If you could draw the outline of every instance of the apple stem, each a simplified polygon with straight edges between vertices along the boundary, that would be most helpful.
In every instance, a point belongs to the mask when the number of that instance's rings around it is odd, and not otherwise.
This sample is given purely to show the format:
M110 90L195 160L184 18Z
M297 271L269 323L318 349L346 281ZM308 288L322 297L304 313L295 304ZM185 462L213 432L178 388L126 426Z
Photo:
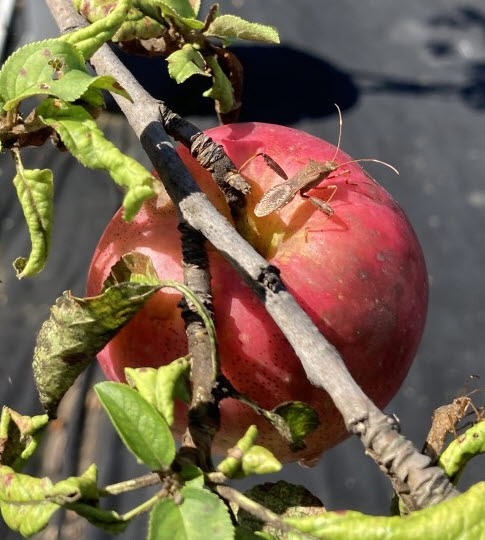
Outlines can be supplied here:
M199 231L235 268L258 296L297 354L311 384L327 391L342 415L349 431L359 436L366 450L392 480L399 494L405 497L415 509L423 508L459 494L440 467L430 467L430 458L423 455L397 431L396 422L384 415L364 393L353 379L336 349L322 336L311 320L287 290L279 277L279 270L266 262L236 231L226 218L219 214L196 184L182 163L160 121L160 103L148 94L110 49L105 44L89 60L99 75L111 75L125 88L132 98L132 103L121 96L113 95L142 144L179 212L190 226ZM87 23L76 13L69 0L47 0L48 5L61 30L72 29Z

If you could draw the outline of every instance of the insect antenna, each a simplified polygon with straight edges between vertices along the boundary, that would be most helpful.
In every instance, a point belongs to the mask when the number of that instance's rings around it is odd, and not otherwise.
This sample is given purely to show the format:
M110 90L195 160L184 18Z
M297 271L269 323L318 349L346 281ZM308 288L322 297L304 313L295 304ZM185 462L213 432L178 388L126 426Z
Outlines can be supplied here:
M335 103L336 104L334 104L337 109L339 117L339 132L337 146L335 153L331 161L334 162L338 152L339 152L340 148L342 132L342 128L343 124L342 115L340 107Z
M359 159L351 160L347 162L338 165L339 168L346 165L351 163L364 162L373 162L381 164L389 168L394 172L399 175L399 172L395 167L388 163L374 158L361 158Z
M359 162L372 162L379 163L389 168L394 172L399 175L399 171L394 167L388 163L377 159L371 158L362 158L360 159L352 160L338 165L339 169L342 166L352 163ZM340 107L335 103L335 107L337 108L339 119L339 132L337 146L336 151L331 161L334 162L338 152L339 152L341 142L343 121L342 114Z

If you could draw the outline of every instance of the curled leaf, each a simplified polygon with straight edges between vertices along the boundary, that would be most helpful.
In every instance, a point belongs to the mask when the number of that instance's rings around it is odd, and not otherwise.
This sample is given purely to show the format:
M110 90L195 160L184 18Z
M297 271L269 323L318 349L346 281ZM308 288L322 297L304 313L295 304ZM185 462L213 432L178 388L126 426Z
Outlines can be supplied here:
M474 457L485 452L485 420L481 420L451 442L444 452L440 456L437 464L444 469L447 475L456 483L468 462Z
M53 128L59 135L62 141L71 153L85 166L94 169L103 169L108 171L116 183L127 190L123 202L125 219L129 221L134 218L144 201L155 195L155 179L142 165L130 157L125 155L109 141L104 136L95 121L83 107L51 99L45 99L37 109L37 113L45 123Z
M54 418L59 402L78 376L96 355L145 303L157 291L159 287L133 283L124 283L109 288L99 296L88 298L76 298L66 291L51 309L51 316L42 326L38 336L34 353L33 371L41 402L49 415Z
M294 452L305 448L304 438L319 426L319 420L317 412L307 404L299 401L289 402L281 404L272 410L268 410L264 409L244 395L236 391L228 381L225 382L229 385L229 391L232 397L240 401L248 406L268 420L284 439L290 443L290 447Z
M16 471L20 471L25 464L37 448L41 435L48 422L48 415L40 415L31 417L21 415L12 409L3 406L0 422L0 464L9 466Z
M454 540L458 538L473 540L482 538L485 527L485 481L471 487L468 491L461 495L444 501L434 506L410 514L404 517L396 516L392 517L372 516L353 511L348 511L343 513L331 512L317 516L298 518L285 518L284 522L301 531L317 538L324 538L330 540L386 540L390 538L412 540Z
M134 282L149 285L160 285L161 282L158 276L152 260L147 256L141 253L135 251L123 255L112 267L108 276L103 284L103 288L105 289L111 286L125 282Z
M155 392L156 408L162 414L169 425L172 425L174 418L174 398L176 397L186 402L190 402L190 388L189 384L190 368L190 362L185 356L172 362L166 366L158 368L156 377Z
M46 527L52 515L62 506L67 506L74 500L83 500L95 502L98 498L96 485L97 479L97 468L93 464L82 476L69 478L54 485L49 478L37 478L15 472L12 468L5 466L0 466L0 507L4 520L9 527L26 537L34 535Z
M149 367L143 367L141 368L125 368L125 377L127 382L132 388L136 389L145 400L153 406L156 406L155 389L157 374L157 369Z
M174 418L174 398L178 398L187 403L191 400L189 379L190 361L185 356L157 369L148 367L138 368L125 368L125 373L126 379L129 385L134 388L152 405L160 412L165 419L168 425L172 425Z
M242 463L242 459L245 453L248 452L253 445L257 437L258 431L256 425L251 425L247 430L243 437L239 440L233 448L228 451L228 457L221 461L217 468L218 471L223 473L227 478L233 478L244 475L241 473Z
M57 39L73 44L81 53L86 61L105 43L113 36L124 21L131 7L131 0L117 0L113 9L109 11L105 17L79 30L62 35Z
M201 30L204 26L204 22L195 19L195 12L191 4L188 0L152 0L154 4L160 7L163 16L176 22L177 25L185 30Z
M268 449L258 445L254 445L242 456L242 469L245 475L256 474L269 474L277 472L282 469L282 465Z
M111 534L118 534L124 531L130 522L125 520L116 512L112 510L106 510L93 505L80 502L68 503L64 504L64 508L76 512L79 516L83 517L96 527L105 531Z
M130 41L137 39L145 39L156 38L162 35L165 29L162 23L156 19L159 18L156 8L145 2L139 2L136 8L132 6L120 27L117 30L115 34L111 37L111 41L116 42ZM106 17L106 13L116 5L116 0L99 0L88 2L81 0L73 0L73 3L76 8L86 19L92 23L96 22Z
M51 171L47 169L24 170L18 150L13 152L16 164L17 173L13 181L28 226L32 247L30 255L28 260L22 257L16 258L14 265L19 279L36 274L43 269L49 252L52 231L53 211L53 176Z

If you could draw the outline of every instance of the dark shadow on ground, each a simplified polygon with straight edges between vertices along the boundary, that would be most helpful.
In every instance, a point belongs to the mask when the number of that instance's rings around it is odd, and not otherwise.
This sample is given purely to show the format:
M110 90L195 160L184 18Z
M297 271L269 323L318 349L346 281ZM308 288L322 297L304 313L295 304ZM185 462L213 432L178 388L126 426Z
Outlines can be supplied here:
M305 118L319 118L335 113L335 102L343 111L353 106L358 99L358 90L349 75L331 63L325 60L287 46L247 46L230 48L244 65L245 74L243 104L240 121L258 121L271 123L290 124ZM204 77L195 76L179 86L169 78L163 58L151 59L140 57L129 57L117 52L142 85L154 96L165 101L170 108L182 116L214 116L214 109L212 100L202 97L202 92L208 88L210 81Z
M453 82L431 78L424 81L416 77L399 77L373 71L347 71L327 60L287 46L257 46L237 46L231 49L241 61L245 70L244 93L240 121L256 121L283 124L290 124L309 118L317 119L335 113L335 102L344 111L355 105L362 94L396 94L459 100L472 109L479 110L485 109L485 61L466 61L460 59L459 73L461 81ZM164 59L129 56L116 51L141 84L154 96L165 101L170 108L182 116L215 116L212 100L203 97L202 93L210 86L210 79L195 76L178 86L168 75ZM438 55L451 54L453 44L443 41L438 43L431 40L424 45ZM445 24L448 19L443 16L430 21L430 25ZM485 15L481 18L474 17L474 24L483 23L485 43ZM109 109L116 109L114 102L109 97Z

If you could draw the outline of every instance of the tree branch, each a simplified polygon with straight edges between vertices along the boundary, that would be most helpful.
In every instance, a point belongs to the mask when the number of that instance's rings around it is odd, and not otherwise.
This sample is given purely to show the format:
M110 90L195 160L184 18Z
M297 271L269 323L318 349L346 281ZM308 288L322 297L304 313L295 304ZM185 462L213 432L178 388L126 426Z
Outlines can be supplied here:
M184 298L181 302L183 318L185 322L189 349L192 359L191 379L192 385L192 398L188 415L188 427L183 437L182 447L179 452L178 458L182 460L187 458L205 471L213 470L211 455L212 442L220 426L220 416L218 404L213 394L220 366L212 364L211 346L208 331L196 309ZM184 282L201 300L211 314L213 312L209 264L204 237L184 221L180 221L179 228L181 233Z
M279 270L269 264L241 237L224 217L219 214L195 183L183 165L159 120L159 103L144 90L107 46L103 46L90 60L98 74L111 74L127 90L133 99L132 103L118 96L114 96L155 167L178 211L189 225L203 234L235 268L258 296L297 354L311 383L327 391L342 415L348 430L360 437L368 453L388 475L410 510L417 509L437 503L458 493L439 467L429 467L431 459L419 453L398 431L396 422L382 413L366 396L351 376L337 351L320 333L311 320L285 288L279 277ZM68 0L46 0L61 29L72 28L73 14L64 19L60 14L67 10ZM78 17L79 25L86 24Z

